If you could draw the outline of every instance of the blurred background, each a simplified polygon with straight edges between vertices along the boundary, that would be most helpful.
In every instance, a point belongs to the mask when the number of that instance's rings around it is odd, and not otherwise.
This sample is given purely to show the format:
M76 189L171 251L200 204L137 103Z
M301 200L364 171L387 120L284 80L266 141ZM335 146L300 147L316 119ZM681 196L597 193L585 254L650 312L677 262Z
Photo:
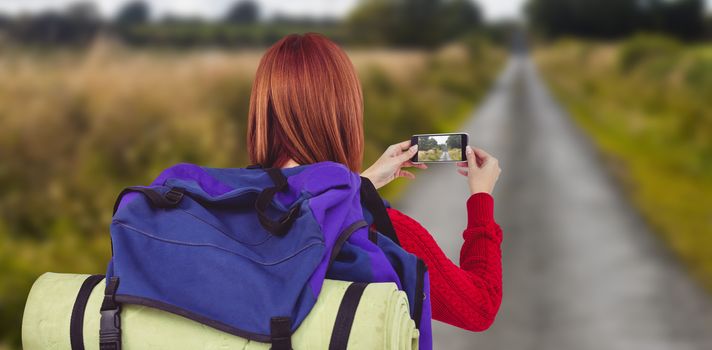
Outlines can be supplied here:
M289 33L320 32L344 46L359 73L365 97L366 164L370 164L389 145L409 138L411 134L459 131L481 115L482 105L502 94L521 99L528 86L505 74L517 59L533 63L560 107L601 155L596 166L614 179L614 188L633 209L630 215L643 218L646 233L663 247L660 259L680 266L691 286L700 287L705 311L712 291L712 14L712 0L316 0L283 2L274 0L169 1L165 0L126 1L4 0L0 3L0 349L19 349L22 312L31 283L43 272L102 273L110 256L108 228L114 199L123 187L150 182L163 168L181 161L216 167L246 167L245 134L249 94L254 73L264 49ZM398 205L409 191L409 182L397 181L383 190L383 195ZM497 135L500 142L514 142L507 131ZM504 219L505 236L518 227ZM449 253L457 264L457 246ZM499 214L514 206L498 207ZM515 84L498 84L511 78ZM529 100L525 110L537 104ZM524 174L526 169L509 166Z

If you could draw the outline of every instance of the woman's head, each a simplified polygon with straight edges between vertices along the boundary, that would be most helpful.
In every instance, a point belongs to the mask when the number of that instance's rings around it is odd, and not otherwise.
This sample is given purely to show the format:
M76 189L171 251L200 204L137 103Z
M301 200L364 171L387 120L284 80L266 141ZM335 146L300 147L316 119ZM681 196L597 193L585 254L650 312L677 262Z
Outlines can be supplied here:
M308 164L328 160L344 164L354 171L360 171L363 155L363 100L360 84L353 66L343 50L320 34L309 33L304 35L288 35L272 46L261 59L252 88L248 120L247 146L251 162L268 167L282 167L290 158L300 164Z

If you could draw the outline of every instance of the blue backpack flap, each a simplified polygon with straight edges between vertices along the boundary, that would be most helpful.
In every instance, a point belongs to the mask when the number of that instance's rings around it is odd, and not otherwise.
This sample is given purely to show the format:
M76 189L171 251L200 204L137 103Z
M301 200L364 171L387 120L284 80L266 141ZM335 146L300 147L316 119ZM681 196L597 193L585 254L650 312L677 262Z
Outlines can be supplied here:
M341 261L342 277L356 276L355 269L367 266L372 275L363 282L393 281L404 287L412 304L416 291L407 291L415 283L408 277L412 269L393 268L392 263L399 263L403 252L396 244L383 250L368 238L369 210L363 210L361 199L361 178L339 163L324 162L286 169L221 169L180 164L167 169L149 186L128 187L118 197L111 226L112 257L107 270L107 288L102 310L100 340L102 349L120 348L119 310L122 303L139 304L178 314L223 331L252 340L272 343L274 350L291 348L290 337L315 304L328 269L345 248L371 264L353 264L349 270ZM420 283L427 284L427 275L424 271Z

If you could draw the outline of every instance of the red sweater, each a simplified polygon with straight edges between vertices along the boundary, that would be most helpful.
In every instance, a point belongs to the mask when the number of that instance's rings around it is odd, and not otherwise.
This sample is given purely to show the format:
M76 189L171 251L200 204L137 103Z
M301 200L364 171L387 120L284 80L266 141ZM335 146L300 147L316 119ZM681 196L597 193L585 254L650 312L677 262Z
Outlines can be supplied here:
M500 246L502 239L502 230L493 218L493 198L487 193L476 193L467 200L468 222L463 234L464 242L460 254L460 267L451 262L428 231L415 220L394 209L387 209L402 247L422 259L428 267L431 286L431 304L434 319L471 331L484 331L492 324L500 306L502 295L502 275Z

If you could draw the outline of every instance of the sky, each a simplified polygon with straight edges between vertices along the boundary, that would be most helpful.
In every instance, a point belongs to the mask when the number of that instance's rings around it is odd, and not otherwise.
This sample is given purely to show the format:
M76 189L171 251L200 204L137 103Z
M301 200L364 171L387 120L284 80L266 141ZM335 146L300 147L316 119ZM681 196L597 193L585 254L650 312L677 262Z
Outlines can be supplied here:
M308 15L314 17L339 17L345 15L351 10L358 0L300 0L296 1L274 0L257 0L264 15L268 17L278 13L289 15ZM174 0L145 0L151 7L155 16L160 17L166 14L186 15L213 18L220 17L235 0ZM60 9L78 0L0 0L0 12L12 14L27 12L34 12L49 9ZM526 0L475 0L482 6L486 19L491 20L517 17L522 3ZM102 14L108 17L113 16L116 12L128 0L94 0Z
M268 17L278 14L318 17L341 17L348 13L359 0L257 0L264 16ZM161 17L166 14L185 15L209 18L216 18L222 16L228 7L238 0L209 0L210 6L205 6L208 1L202 0L143 0L150 4L155 17ZM79 0L0 0L0 13L15 14L25 12L34 12L49 9L60 9ZM527 0L473 0L482 6L486 20L496 20L520 17L522 4ZM127 0L92 0L98 7L102 15L110 18ZM712 0L706 0L707 11L712 11Z
M439 144L445 144L449 136L432 136L433 139Z

